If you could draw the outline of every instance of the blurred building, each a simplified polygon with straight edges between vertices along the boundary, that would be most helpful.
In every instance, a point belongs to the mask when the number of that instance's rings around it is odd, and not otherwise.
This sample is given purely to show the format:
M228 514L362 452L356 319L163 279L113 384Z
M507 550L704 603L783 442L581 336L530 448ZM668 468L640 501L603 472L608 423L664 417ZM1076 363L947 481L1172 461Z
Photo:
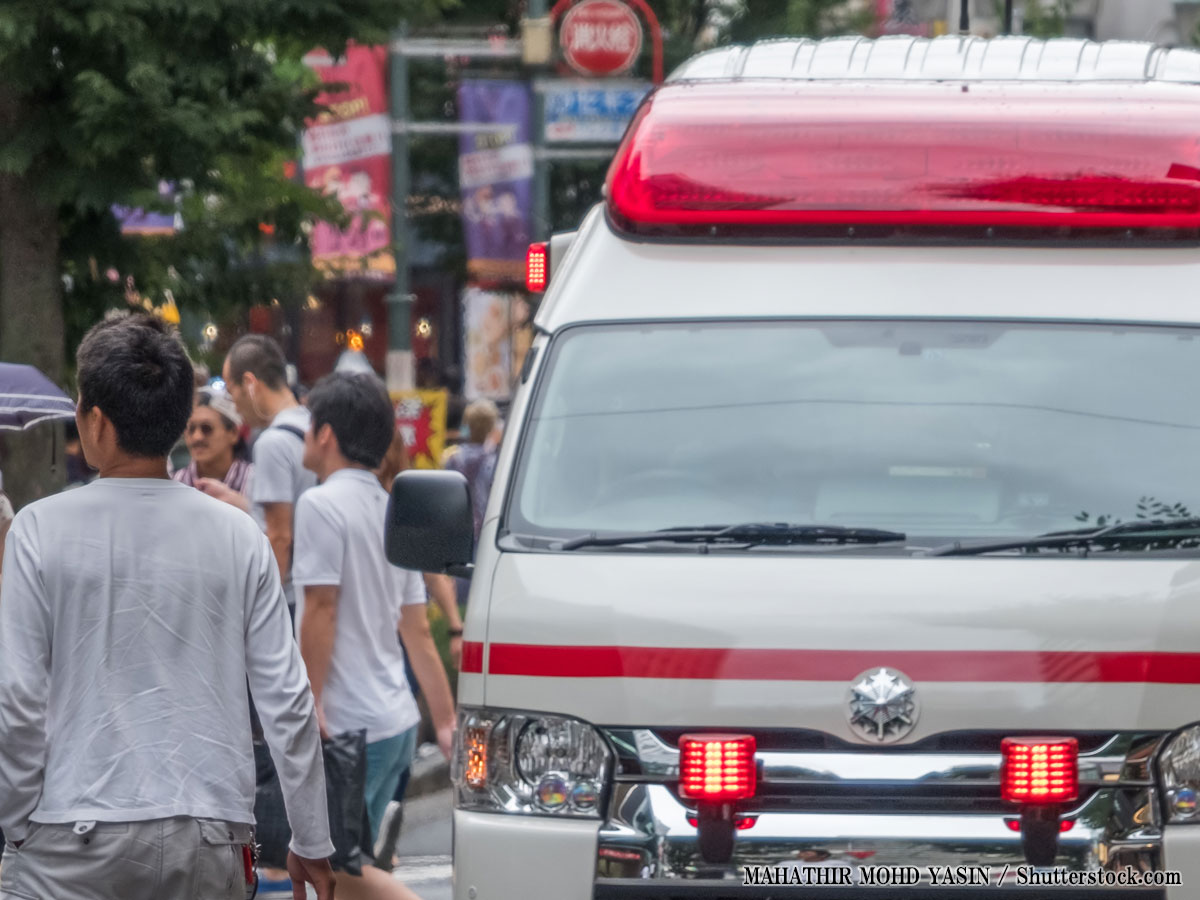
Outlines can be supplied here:
M1139 40L1171 45L1192 43L1191 37L1200 18L1200 2L1179 2L1175 0L1071 0L1067 4L1065 35L1099 40ZM961 0L891 0L910 8L916 20L931 27L935 33L953 33L958 27ZM1003 26L996 11L1003 5L1001 0L970 0L971 26L972 33L987 36L998 34ZM1014 0L1015 32L1020 33L1025 10L1029 4L1040 2L1044 8L1053 8L1059 0Z

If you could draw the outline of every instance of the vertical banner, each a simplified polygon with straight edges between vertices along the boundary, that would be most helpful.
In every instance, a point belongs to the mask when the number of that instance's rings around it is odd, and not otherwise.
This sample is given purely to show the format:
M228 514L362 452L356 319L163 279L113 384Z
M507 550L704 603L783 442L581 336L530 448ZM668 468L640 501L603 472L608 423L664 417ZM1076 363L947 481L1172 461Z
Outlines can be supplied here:
M486 398L498 401L509 400L533 338L532 311L525 295L518 291L491 291L469 286L463 296L465 378L464 393L468 399Z
M531 142L531 101L528 86L523 82L492 80L464 80L457 91L460 119L463 124L496 125L495 129L464 133L460 136L459 177L463 203L463 222L468 261L468 275L474 282L523 284L525 255L531 239L533 152Z
M342 85L340 90L322 93L316 99L327 108L307 127L302 140L305 185L336 196L352 219L344 231L327 222L316 222L309 240L315 265L329 275L362 274L382 278L394 276L395 260L391 250L391 136L386 81L386 48L349 45L344 58L335 60L323 51L315 51L304 58L324 82Z
M406 447L413 469L436 469L441 467L441 458L445 446L446 432L447 394L446 390L414 390L408 391L392 392L391 397L395 406L396 426Z

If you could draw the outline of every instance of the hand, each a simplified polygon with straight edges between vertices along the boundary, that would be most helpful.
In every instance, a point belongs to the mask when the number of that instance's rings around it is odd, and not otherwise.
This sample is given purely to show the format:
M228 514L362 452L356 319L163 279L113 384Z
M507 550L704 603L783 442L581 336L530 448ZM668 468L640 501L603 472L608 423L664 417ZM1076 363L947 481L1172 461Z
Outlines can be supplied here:
M334 900L335 877L328 859L311 859L300 856L289 850L287 858L287 870L292 882L292 892L293 900L305 900L306 896L305 882L314 885L318 900Z
M449 646L452 664L456 670L461 670L463 639L461 635L450 637Z
M221 481L216 479L202 477L196 480L195 485L201 492L245 511L249 512L249 504L245 497Z
M315 708L316 712L320 736L323 741L327 741L331 739L331 734L328 728L322 705L318 702Z
M447 761L451 761L453 752L453 744L455 729L455 724L452 722L441 726L436 729L437 741L440 750Z

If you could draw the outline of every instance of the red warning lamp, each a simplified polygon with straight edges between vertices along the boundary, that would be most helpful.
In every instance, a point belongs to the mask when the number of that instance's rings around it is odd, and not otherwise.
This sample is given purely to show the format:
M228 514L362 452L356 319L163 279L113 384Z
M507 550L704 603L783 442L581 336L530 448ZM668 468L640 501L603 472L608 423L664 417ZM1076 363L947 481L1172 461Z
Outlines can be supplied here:
M718 804L753 797L756 791L756 739L750 735L714 734L710 735L684 735L680 740L680 791L683 796L695 800Z
M1000 776L1002 800L1020 806L1020 817L1017 826L1021 834L1022 849L1027 863L1036 866L1051 866L1057 857L1059 835L1073 827L1062 815L1065 805L1077 800L1079 795L1078 762L1078 742L1075 738L1055 737L1030 737L1026 738L1004 738L1001 743L1002 758Z
M526 287L528 291L535 293L545 292L548 283L549 271L549 244L544 242L530 244L527 252L526 265Z
M1006 827L1011 831L1019 833L1022 829L1021 820L1016 818L1005 819ZM1071 819L1062 819L1059 824L1059 829L1060 833L1065 833L1071 831L1074 827L1075 821Z
M1078 796L1078 744L1075 738L1006 738L1002 741L1001 798L1008 802L1024 804L1056 804L1075 800Z
M1066 85L1012 82L946 83L748 81L667 84L641 106L611 165L606 186L610 216L620 228L640 233L707 233L713 226L728 229L829 226L990 227L1101 229L1200 229L1200 91L1193 86L1157 83L1082 83Z

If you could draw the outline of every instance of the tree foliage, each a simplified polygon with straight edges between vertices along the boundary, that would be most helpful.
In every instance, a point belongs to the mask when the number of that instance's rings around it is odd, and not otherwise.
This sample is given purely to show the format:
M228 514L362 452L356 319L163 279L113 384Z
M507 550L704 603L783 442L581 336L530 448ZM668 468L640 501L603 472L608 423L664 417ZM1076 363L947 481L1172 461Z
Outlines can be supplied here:
M138 289L207 301L270 297L306 272L301 225L311 214L334 214L325 201L284 176L283 160L294 153L305 120L315 113L316 80L300 64L301 56L317 45L338 53L349 40L380 42L399 21L430 19L451 0L7 0L0 7L0 234L0 359L36 364L56 380L63 379L67 332L74 341L104 308L125 295L125 274L136 273ZM155 205L163 181L177 186L187 227L178 240L121 240L111 205ZM48 446L22 437L5 464L18 504L53 490L62 472L47 471Z
M315 113L316 80L298 61L314 45L337 51L349 40L381 41L401 18L428 19L444 6L437 0L104 0L8 0L0 10L0 176L28 191L57 216L62 243L58 260L69 288L66 321L71 340L125 289L124 276L133 274L141 291L221 308L256 295L257 300L298 284L306 268L302 225L312 216L337 217L334 206L283 174L305 119ZM185 231L172 240L121 240L110 212L112 204L159 206L158 186L163 180L178 187ZM122 273L116 284L104 276L110 268ZM22 228L21 222L4 221L0 228Z

